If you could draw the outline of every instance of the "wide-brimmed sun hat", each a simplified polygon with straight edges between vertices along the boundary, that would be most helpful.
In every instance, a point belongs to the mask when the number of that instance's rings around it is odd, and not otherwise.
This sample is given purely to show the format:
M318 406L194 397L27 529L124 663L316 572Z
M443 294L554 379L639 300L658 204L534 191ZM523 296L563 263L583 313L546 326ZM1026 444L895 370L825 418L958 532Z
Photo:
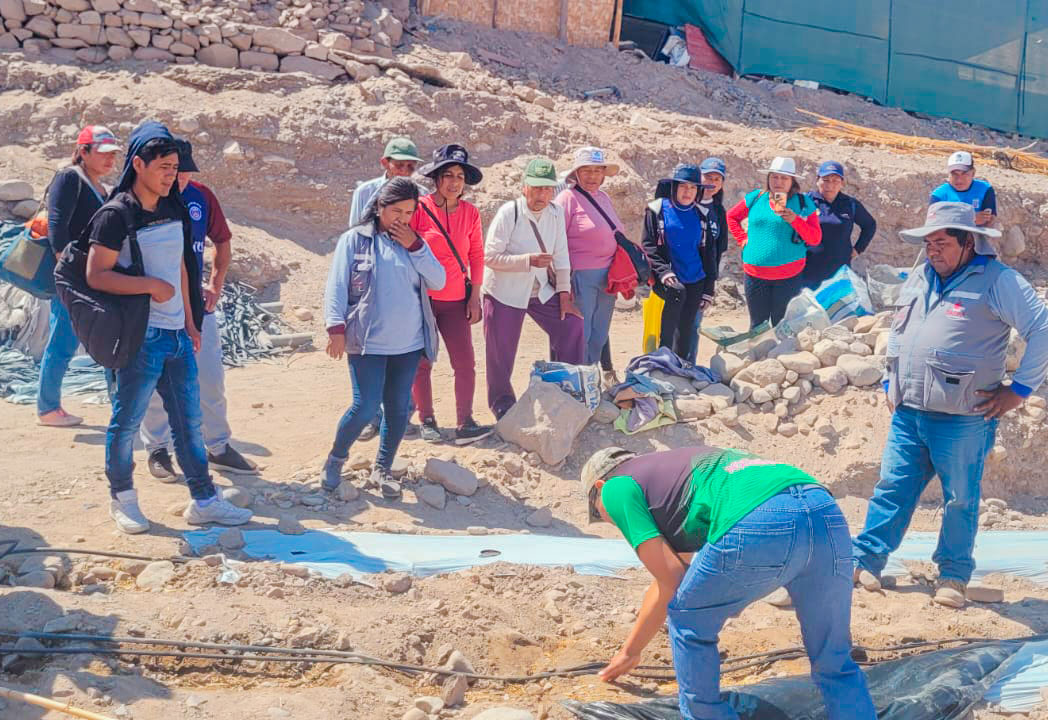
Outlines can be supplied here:
M576 171L582 167L591 166L604 166L606 170L606 176L615 176L620 170L620 165L610 162L606 151L596 147L588 146L580 148L575 152L571 167L565 177L565 181L572 184L576 182Z
M477 185L483 178L483 173L479 168L469 162L469 154L464 146L457 144L448 144L442 146L433 152L433 160L420 168L418 172L422 175L435 180L442 169L450 165L459 165L463 168L467 185Z
M795 160L789 157L775 157L766 172L785 175L796 178L801 177L797 174Z
M634 452L618 447L609 447L598 451L591 456L584 465L581 472L582 489L583 495L587 503L587 514L590 523L603 520L590 504L590 494L596 482L609 474L618 466L636 456Z
M660 179L657 184L655 195L656 198L671 198L672 192L672 188L675 183L683 182L695 185L703 190L712 188L712 185L702 183L701 172L700 167L690 163L681 163L675 167L671 177Z
M997 251L987 238L1001 238L1001 232L995 229L976 225L974 208L970 204L959 202L938 202L931 205L928 209L924 226L916 228L900 231L900 238L911 244L921 244L927 236L939 230L948 229L956 229L970 232L975 235L975 249L977 254L986 255L996 255Z

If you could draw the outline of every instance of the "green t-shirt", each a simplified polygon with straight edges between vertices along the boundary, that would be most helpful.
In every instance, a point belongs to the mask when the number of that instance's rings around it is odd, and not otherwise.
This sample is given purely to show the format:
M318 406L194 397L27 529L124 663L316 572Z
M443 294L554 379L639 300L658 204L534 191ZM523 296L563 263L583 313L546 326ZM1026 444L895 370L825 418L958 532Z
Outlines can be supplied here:
M716 542L747 514L771 497L793 485L817 483L812 476L791 465L764 460L745 452L696 446L638 456L622 464L602 488L601 499L611 519L634 549L647 540L662 535L676 552L695 552L707 542Z

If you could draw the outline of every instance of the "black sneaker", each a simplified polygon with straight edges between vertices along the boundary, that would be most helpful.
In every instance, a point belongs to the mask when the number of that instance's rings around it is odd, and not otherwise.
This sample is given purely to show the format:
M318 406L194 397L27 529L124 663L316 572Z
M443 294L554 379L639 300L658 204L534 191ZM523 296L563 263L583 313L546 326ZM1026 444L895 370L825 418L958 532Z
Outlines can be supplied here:
M465 423L457 428L455 432L455 444L460 446L467 445L487 437L492 434L493 430L492 426L484 426L478 425L472 418Z
M380 429L378 423L368 423L358 437L358 441L368 441L374 438L378 435Z
M424 441L431 443L439 443L443 442L443 437L439 428L434 418L428 418L423 420L419 428L420 438Z
M420 436L420 426L414 423L408 422L406 426L404 437L407 438L412 438Z
M217 454L208 451L207 455L208 463L213 468L235 474L240 474L251 475L258 474L258 468L256 464L245 458L235 449L227 443L222 452Z
M151 475L162 482L169 483L175 483L178 479L178 474L175 472L170 454L166 448L160 448L150 452L148 459L148 469Z

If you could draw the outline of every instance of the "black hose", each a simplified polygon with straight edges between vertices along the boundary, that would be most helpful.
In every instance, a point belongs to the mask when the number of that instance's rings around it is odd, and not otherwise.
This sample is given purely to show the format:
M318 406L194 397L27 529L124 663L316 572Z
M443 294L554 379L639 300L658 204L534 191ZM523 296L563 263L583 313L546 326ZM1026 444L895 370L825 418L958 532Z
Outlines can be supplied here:
M523 683L556 677L567 677L595 673L604 666L604 662L587 664L566 669L525 676L499 676L459 671L454 669L427 667L372 658L305 655L265 655L255 654L231 655L216 653L200 653L177 651L143 650L116 648L100 648L91 646L54 648L18 649L12 646L0 647L0 655L7 653L27 656L70 655L86 654L185 659L199 659L225 661L247 661L324 664L356 664L383 667L413 675L420 673L431 673L441 675L461 675L469 679L514 683Z

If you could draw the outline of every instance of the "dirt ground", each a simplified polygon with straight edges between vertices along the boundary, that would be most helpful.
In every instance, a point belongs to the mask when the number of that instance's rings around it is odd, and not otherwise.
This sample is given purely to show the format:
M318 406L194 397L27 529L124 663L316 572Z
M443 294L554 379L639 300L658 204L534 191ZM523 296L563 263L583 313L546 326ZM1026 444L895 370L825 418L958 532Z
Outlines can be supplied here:
M235 276L262 287L266 298L284 300L288 324L323 341L321 323L298 320L294 309L319 310L328 260L355 182L375 176L377 150L391 133L410 133L426 153L441 142L463 139L485 169L485 183L471 194L485 220L516 191L524 158L541 151L563 163L577 144L601 143L623 158L624 172L607 187L633 231L653 182L679 161L719 152L729 163L729 203L755 184L773 154L795 154L807 170L830 151L853 167L852 188L882 222L870 261L909 265L913 257L893 232L921 218L928 189L942 181L942 158L895 155L882 148L818 145L802 134L797 106L899 132L1017 146L1029 141L944 121L930 121L823 90L781 99L762 84L641 63L609 50L562 48L545 40L440 22L428 24L403 57L439 65L458 87L440 90L385 78L334 87L313 79L194 67L105 66L92 70L0 55L0 177L28 178L40 189L68 152L70 126L104 120L124 134L143 117L157 116L194 140L205 180L217 191L234 226ZM629 628L647 580L640 570L602 579L559 569L497 565L414 581L406 592L390 593L377 576L370 587L295 576L270 563L251 562L239 583L218 583L219 569L194 559L158 591L139 588L124 561L74 556L56 561L66 579L57 590L0 586L0 629L38 629L65 612L80 630L103 634L348 649L405 663L439 665L448 648L458 649L481 672L516 675L605 660L614 654ZM400 454L410 462L404 500L392 503L365 489L356 501L314 503L316 478L350 394L348 370L319 351L306 351L227 373L227 397L236 446L265 467L259 478L216 477L220 485L241 487L253 497L254 528L274 527L281 516L295 516L307 527L421 534L471 531L616 537L610 526L588 525L577 490L579 468L593 450L615 443L638 451L677 447L700 439L794 462L829 484L855 532L860 528L877 474L889 416L878 394L850 388L838 396L820 396L797 415L799 424L830 420L840 438L829 446L811 435L771 435L753 413L732 429L709 420L627 438L593 421L562 466L526 465L521 478L509 470L522 454L494 437L465 449L406 440ZM293 718L383 720L405 716L417 698L442 693L430 678L357 665L321 666L114 660L75 655L20 663L0 674L0 683L120 718ZM102 467L108 408L71 401L68 409L85 417L85 425L67 431L36 428L33 409L0 403L1 540L126 552L164 558L180 552L186 488L154 482L139 451L136 484L153 532L130 538L113 530ZM1005 590L1005 602L950 610L934 605L921 567L890 591L854 596L854 642L876 648L909 639L1004 638L1048 632L1048 589L1006 576L986 580ZM675 691L673 683L638 678L613 687L588 676L515 685L481 680L468 690L464 705L438 714L466 720L495 705L525 708L540 718L566 719L561 699L633 701ZM1008 452L987 468L983 494L1009 503L1008 530L1048 528L1041 427L1009 418L1001 426L999 445ZM1042 287L1043 225L1048 217L1048 180L991 166L981 170L997 186L1003 226L1021 229L1026 249L1012 261ZM722 635L722 652L731 658L800 644L794 614L759 602L730 622ZM476 494L436 510L415 498L415 480L427 457L454 458L485 481ZM617 311L611 340L618 369L640 351L641 311ZM529 321L522 339L514 384L523 391L531 364L544 356L545 339ZM442 360L434 370L438 421L452 425L451 368ZM726 677L731 684L806 671L805 661L790 661ZM936 531L940 517L933 487L910 527ZM615 83L625 95L619 103L581 102L578 91ZM744 326L743 312L725 295L706 322ZM473 333L479 363L475 416L486 423L482 334ZM3 720L61 717L0 699ZM645 654L648 664L667 665L670 656L663 632ZM532 529L524 519L543 506L553 511L550 528ZM478 47L515 59L521 70L479 60ZM476 66L463 70L448 53L473 53ZM377 442L354 446L353 455L373 459ZM554 111L533 102L535 90L554 99ZM724 270L737 279L738 255L730 252ZM998 718L992 708L980 707L975 718ZM713 349L703 340L700 361Z

